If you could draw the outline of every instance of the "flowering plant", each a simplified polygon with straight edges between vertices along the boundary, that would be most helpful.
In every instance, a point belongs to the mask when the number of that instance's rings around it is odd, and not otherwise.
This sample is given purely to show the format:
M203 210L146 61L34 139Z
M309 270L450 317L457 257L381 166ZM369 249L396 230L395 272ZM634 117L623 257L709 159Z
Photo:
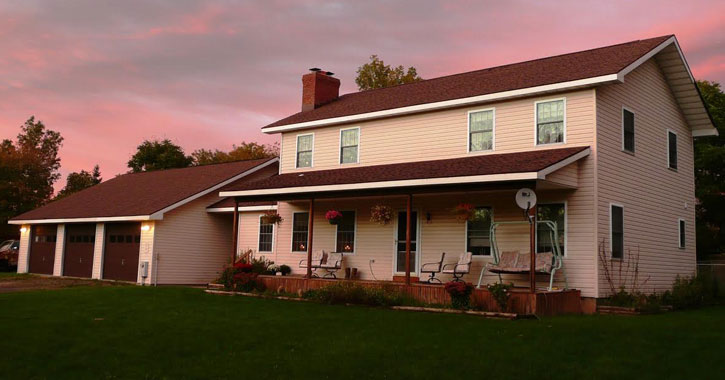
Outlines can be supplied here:
M455 213L458 221L463 222L469 221L474 219L475 213L475 208L472 204L466 203L460 203L453 209L453 213Z
M371 207L371 216L370 221L374 223L379 223L377 224L385 225L389 223L392 219L392 210L389 206L381 205L376 205Z
M248 263L240 262L236 263L235 263L233 267L235 271L235 273L248 273L252 271L252 264Z
M282 222L283 218L274 210L267 210L262 217L262 221L265 223L270 224L278 224Z
M342 213L336 210L328 210L325 215L325 217L330 223L331 224L338 224L341 220L343 216Z
M470 308L470 297L472 293L474 288L472 284L461 281L449 281L444 286L445 290L450 294L452 306L457 309L466 309Z

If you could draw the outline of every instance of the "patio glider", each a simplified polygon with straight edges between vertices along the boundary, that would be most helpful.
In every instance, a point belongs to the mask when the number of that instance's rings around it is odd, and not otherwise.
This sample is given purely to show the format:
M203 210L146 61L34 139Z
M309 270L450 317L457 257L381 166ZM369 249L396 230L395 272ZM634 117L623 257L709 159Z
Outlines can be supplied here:
M477 287L480 288L483 277L486 271L497 274L499 278L499 282L502 282L501 274L526 274L530 272L531 261L530 253L519 253L519 251L500 251L497 243L496 234L496 230L500 225L515 224L528 224L528 221L512 221L510 222L500 222L492 223L490 228L491 248L493 258L493 262L487 264L482 270L479 279ZM561 252L559 244L552 244L552 252L537 252L535 258L535 267L534 269L537 274L548 274L550 277L548 291L552 290L555 273L560 270L564 273L565 288L568 288L566 274L563 268L563 256ZM549 242L559 242L557 225L555 222L548 220L537 221L538 228L542 226L548 230Z
M321 268L323 263L327 258L328 255L324 250L320 252L313 252L311 259L310 267L312 271L312 277L320 277L316 272L316 270ZM299 268L307 269L307 259L302 259L299 263Z
M320 268L328 272L323 275L323 278L336 278L336 272L341 269L343 257L342 253L333 252L326 255L326 256L322 261Z
M453 275L454 279L453 281L461 281L461 278L466 274L470 273L472 258L472 252L467 252L461 254L456 264L452 263L444 265L442 273L447 274Z
M438 261L436 262L431 262L422 264L420 270L421 273L429 273L429 278L425 281L420 281L427 283L432 283L436 282L440 284L442 281L434 276L438 273L441 273L443 265L443 263L446 253L442 252Z

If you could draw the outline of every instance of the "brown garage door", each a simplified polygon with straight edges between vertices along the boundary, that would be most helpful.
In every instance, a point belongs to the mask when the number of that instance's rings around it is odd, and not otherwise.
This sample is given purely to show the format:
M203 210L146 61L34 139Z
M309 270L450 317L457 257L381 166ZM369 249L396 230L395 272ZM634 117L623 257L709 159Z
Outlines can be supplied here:
M94 224L70 224L66 225L63 267L63 275L66 276L90 278L92 274L93 258L94 253L95 233L96 228Z
M31 230L30 256L29 259L29 272L41 274L53 274L57 227L56 225L34 225Z
M106 229L104 245L105 247L104 251L103 278L136 282L137 278L139 261L140 241L140 223L117 223L113 224L106 224Z

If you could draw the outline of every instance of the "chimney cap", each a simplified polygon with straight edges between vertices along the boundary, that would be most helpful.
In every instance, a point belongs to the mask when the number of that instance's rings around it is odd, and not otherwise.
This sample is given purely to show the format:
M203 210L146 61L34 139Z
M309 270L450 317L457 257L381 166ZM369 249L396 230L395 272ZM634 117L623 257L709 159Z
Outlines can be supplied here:
M316 67L312 67L314 68L310 68L309 71L316 72L321 71L321 69Z
M325 74L329 76L333 76L334 74L333 72L327 71Z

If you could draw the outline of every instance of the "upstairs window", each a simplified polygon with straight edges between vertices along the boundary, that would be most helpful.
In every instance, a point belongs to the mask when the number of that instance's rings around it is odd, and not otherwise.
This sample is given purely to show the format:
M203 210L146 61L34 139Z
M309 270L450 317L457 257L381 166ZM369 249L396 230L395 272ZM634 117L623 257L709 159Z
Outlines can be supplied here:
M564 100L559 100L540 102L536 102L536 145L559 143L564 143L564 129L565 107Z
M678 223L679 233L679 248L685 248L686 241L685 238L685 226L686 228L685 222L683 219L679 219Z
M297 168L312 167L313 160L313 156L314 134L307 134L305 135L298 135L297 138L296 166Z
M350 129L344 129L340 131L340 164L354 163L358 163L359 151L359 140L360 128L352 128Z
M354 253L355 249L355 245L356 215L355 211L342 211L342 220L337 224L336 245L336 252L349 253Z
M492 209L489 207L476 207L473 218L467 222L466 238L466 250L474 255L483 256L488 256L491 254L490 229L493 217L492 214Z
M274 225L270 223L265 223L264 218L260 216L259 223L258 249L258 252L272 252L273 244L273 237Z
M566 229L566 205L563 203L553 203L549 204L541 204L537 205L537 220L540 221L548 220L556 223L558 239L556 243L553 240L550 228L542 223L537 226L536 241L536 248L537 252L553 252L554 244L558 244L561 255L565 255Z
M309 212L299 212L293 214L292 233L292 252L306 252L307 250L308 238Z
M623 256L624 247L623 230L624 225L623 220L623 207L615 205L611 205L610 210L610 229L611 237L610 235L611 249L611 257L617 259L621 259Z
M676 132L668 131L668 167L676 170L678 166L677 148L677 137Z
M623 150L627 152L634 153L635 151L635 126L634 113L626 109L623 109L622 121L623 135Z
M469 152L492 150L494 145L494 110L485 110L483 111L478 111L470 112L468 116L469 134Z

